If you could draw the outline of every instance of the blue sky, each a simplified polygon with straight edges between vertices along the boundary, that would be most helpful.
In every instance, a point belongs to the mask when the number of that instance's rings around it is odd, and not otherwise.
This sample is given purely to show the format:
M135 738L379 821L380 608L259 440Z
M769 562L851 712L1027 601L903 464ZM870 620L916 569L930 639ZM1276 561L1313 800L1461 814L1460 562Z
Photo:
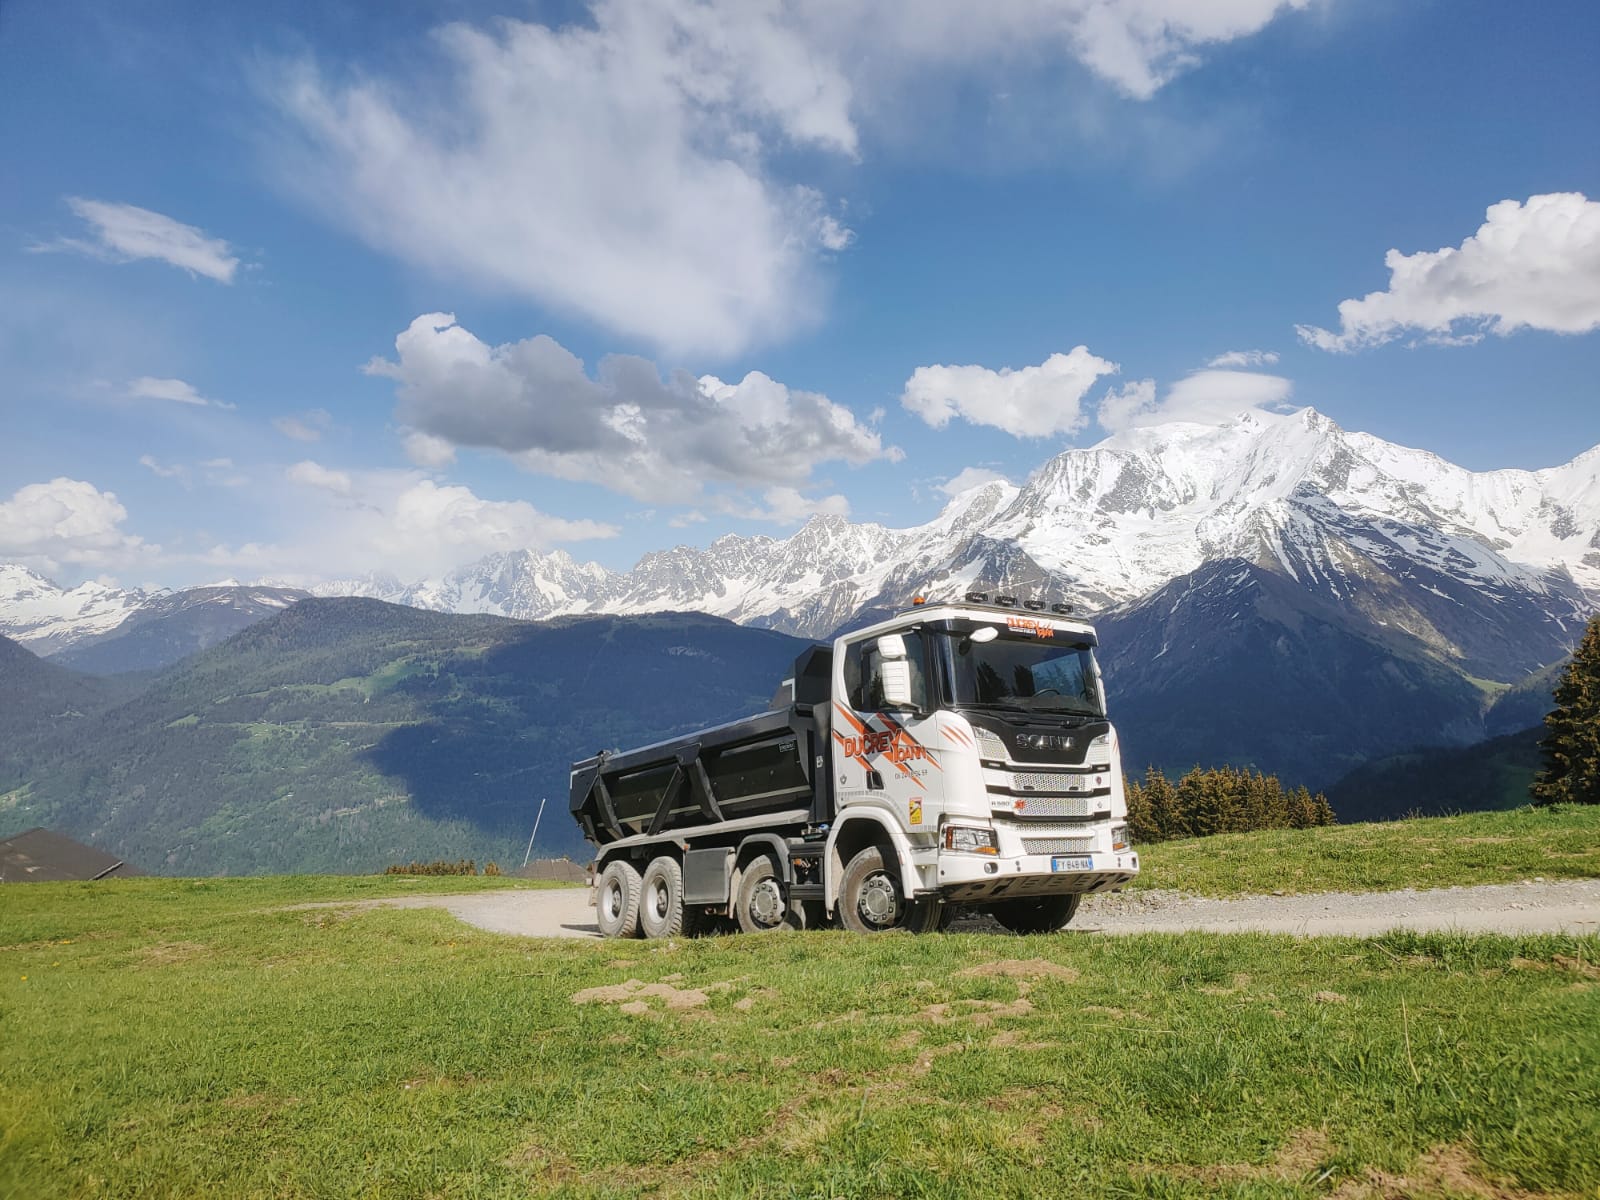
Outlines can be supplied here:
M1600 442L1600 69L1600 9L1592 4L1326 0L1005 0L981 9L951 0L510 4L103 4L10 0L0 6L0 483L0 561L23 561L66 582L91 577L176 585L233 577L317 580L381 568L408 578L523 544L626 568L645 550L737 532L783 535L814 510L905 526L931 518L952 479L992 471L1019 481L1052 454L1136 422L1220 417L1255 404L1311 404L1343 424L1477 468L1553 466Z

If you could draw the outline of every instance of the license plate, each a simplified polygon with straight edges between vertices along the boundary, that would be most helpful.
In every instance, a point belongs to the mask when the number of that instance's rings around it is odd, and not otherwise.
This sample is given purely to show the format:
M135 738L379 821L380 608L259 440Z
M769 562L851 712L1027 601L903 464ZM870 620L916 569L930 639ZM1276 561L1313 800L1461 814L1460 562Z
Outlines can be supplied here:
M1091 856L1053 856L1051 862L1051 872L1076 872L1093 870Z

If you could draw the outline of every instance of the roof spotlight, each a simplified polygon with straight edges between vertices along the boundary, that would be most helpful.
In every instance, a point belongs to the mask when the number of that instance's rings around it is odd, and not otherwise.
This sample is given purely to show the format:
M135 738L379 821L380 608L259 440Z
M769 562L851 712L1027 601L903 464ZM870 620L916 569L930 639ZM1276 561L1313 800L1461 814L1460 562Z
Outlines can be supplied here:
M1023 606L1031 611L1041 611L1044 607L1044 601L1036 599L1028 599L1023 601Z
M1068 614L1072 612L1072 605L1064 603L1053 603L1051 606L1051 611L1058 614Z
M997 605L1005 607L1015 607L1017 604L1017 597L1013 595L996 595L995 600Z
M965 594L965 600L970 603L979 604L984 604L988 602L989 596L988 592L978 591L970 591Z

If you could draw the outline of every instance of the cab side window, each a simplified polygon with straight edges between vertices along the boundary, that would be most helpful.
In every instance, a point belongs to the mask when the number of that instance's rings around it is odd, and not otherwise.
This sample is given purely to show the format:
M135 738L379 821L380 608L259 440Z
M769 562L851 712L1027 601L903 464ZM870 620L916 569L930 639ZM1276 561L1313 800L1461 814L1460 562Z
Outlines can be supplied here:
M850 704L858 712L882 711L886 707L882 685L881 657L874 640L869 640L851 646L847 649L844 667L845 683ZM912 707L925 712L932 708L925 640L919 633L903 634L906 645L911 686Z

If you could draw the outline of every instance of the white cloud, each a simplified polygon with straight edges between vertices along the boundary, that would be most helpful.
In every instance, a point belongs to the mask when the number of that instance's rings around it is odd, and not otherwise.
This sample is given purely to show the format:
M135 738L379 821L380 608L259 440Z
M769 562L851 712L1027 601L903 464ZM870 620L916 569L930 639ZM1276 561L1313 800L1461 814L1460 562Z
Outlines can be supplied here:
M1600 204L1576 192L1535 195L1525 203L1507 199L1488 208L1485 223L1458 247L1407 255L1391 248L1384 261L1390 272L1389 288L1339 304L1340 332L1302 324L1295 328L1303 342L1327 351L1347 352L1383 344L1414 330L1424 342L1447 345L1471 344L1488 332L1502 337L1526 328L1577 335L1600 328Z
M1082 344L1067 354L1054 353L1039 366L993 370L979 365L918 367L906 382L901 398L902 405L935 428L943 428L956 416L975 424L998 428L1017 437L1038 437L1072 433L1082 428L1087 419L1081 408L1081 400L1098 377L1118 371L1118 365L1091 354Z
M586 16L557 27L507 17L481 27L455 22L434 32L439 60L399 76L363 71L338 80L305 61L278 73L268 88L287 121L276 169L280 179L372 245L415 265L582 315L614 331L681 353L728 355L806 326L820 310L819 261L847 249L856 235L813 181L841 179L838 167L862 157L862 121L914 123L927 79L937 78L952 95L966 82L979 94L1018 87L1018 72L1056 83L1063 63L1076 61L1124 95L1143 100L1197 61L1203 48L1250 35L1309 0L961 0L767 0L588 0Z
M1292 380L1279 376L1231 370L1205 369L1194 372L1172 385L1158 404L1154 380L1134 381L1106 394L1097 410L1097 422L1112 434L1130 428L1177 422L1217 424L1254 409L1275 407L1284 404L1293 392Z
M492 448L511 454L526 469L564 479L592 482L649 502L698 503L709 483L755 488L804 486L819 463L838 460L855 465L902 456L845 409L819 394L791 389L755 371L733 385L709 375L698 380L681 370L663 378L655 364L637 357L616 355L602 359L592 379L582 361L545 335L493 348L456 324L449 314L424 314L396 339L398 361L373 360L365 370L398 383L397 421L408 430L434 440L407 445L430 454L445 446Z
M850 510L849 502L843 495L835 494L822 497L808 497L791 487L773 487L765 490L762 495L763 504L750 507L742 507L736 504L724 505L725 509L732 514L748 519L772 522L782 525L797 525L816 515L848 517Z
M236 408L233 404L206 398L197 392L194 386L180 379L150 377L146 376L137 378L128 384L127 395L134 399L153 399L200 407L208 406L229 409Z
M616 526L591 520L570 520L546 514L527 502L486 500L465 486L440 484L410 471L345 472L306 461L287 472L297 487L275 500L296 533L292 543L255 542L235 547L216 545L203 554L204 562L257 576L267 576L301 583L384 570L409 578L442 571L491 553L546 548L558 543L615 537Z
M70 250L116 262L155 259L226 284L232 282L239 263L225 240L209 237L201 230L145 208L68 196L67 205L89 225L92 241L65 238L33 248L40 250Z
M966 491L994 482L1010 482L1005 475L990 469L978 467L966 467L959 473L939 486L938 490L947 496L954 497Z
M320 441L325 431L331 426L332 420L331 414L322 409L313 409L298 415L286 415L273 418L271 423L283 435L294 440L310 443Z
M312 460L304 460L289 467L285 473L286 478L299 485L324 490L339 495L349 495L353 490L353 484L350 476L344 472L326 468Z
M1217 356L1206 363L1209 368L1254 368L1276 364L1279 360L1279 355L1274 351L1248 350L1246 351L1230 351Z
M147 468L159 477L175 479L187 486L189 475L187 468L180 464L164 465L147 453L138 459L139 464Z
M8 501L0 501L0 560L24 562L50 572L67 565L107 568L127 564L156 549L120 528L129 514L113 492L103 492L87 481L58 477L46 483L29 484L17 490Z
M415 431L406 431L402 439L403 448L408 458L417 465L429 468L441 468L454 462L456 458L456 448L446 439Z

